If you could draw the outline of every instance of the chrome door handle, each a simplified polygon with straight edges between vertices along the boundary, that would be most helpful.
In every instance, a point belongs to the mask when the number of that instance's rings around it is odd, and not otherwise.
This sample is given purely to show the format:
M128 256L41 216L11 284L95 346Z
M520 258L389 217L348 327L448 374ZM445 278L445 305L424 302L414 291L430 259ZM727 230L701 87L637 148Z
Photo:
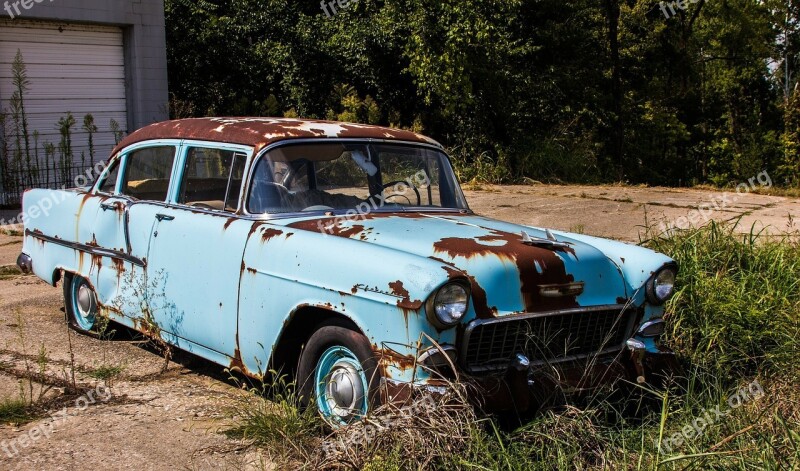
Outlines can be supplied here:
M115 204L106 204L104 203L100 205L100 206L103 211L116 211L117 208Z
M157 214L156 217L159 221L173 221L175 218L176 217L168 215L162 214Z

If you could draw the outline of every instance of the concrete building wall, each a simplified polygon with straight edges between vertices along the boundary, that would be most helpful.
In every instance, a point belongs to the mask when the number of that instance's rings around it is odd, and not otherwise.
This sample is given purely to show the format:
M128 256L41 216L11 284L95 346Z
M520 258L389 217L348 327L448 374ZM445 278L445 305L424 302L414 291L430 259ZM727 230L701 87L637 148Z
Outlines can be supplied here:
M168 87L164 9L164 0L1 0L3 9L0 14L20 20L34 20L119 26L123 28L125 54L128 127L129 132L151 123L168 119Z

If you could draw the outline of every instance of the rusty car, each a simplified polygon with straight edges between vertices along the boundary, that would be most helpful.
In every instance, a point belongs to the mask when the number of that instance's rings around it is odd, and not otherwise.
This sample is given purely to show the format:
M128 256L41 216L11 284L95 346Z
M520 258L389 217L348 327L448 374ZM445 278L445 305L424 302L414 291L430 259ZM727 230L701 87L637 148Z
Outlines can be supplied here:
M407 130L312 120L259 118L197 118L152 124L130 134L118 145L94 184L67 190L31 189L24 194L23 212L28 213L46 198L60 203L48 214L25 218L24 245L17 265L54 286L62 283L67 321L76 330L91 334L103 318L156 337L172 346L255 378L275 369L292 375L304 397L333 426L361 419L380 403L409 400L416 391L437 391L456 379L476 386L469 389L475 403L489 411L525 411L537 408L536 388L556 388L568 392L590 391L620 380L646 382L672 354L660 342L665 329L665 304L673 294L678 265L671 258L636 245L495 220L471 212L444 147L428 137Z

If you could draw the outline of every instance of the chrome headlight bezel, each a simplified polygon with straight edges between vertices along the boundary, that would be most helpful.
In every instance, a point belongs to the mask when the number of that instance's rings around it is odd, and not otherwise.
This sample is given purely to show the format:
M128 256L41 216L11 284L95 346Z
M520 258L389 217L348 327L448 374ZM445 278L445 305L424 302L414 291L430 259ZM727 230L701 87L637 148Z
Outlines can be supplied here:
M646 292L648 301L655 305L663 305L675 294L675 285L678 272L678 267L674 264L669 264L658 270L648 281L646 285ZM664 287L668 287L666 292L664 292Z
M426 306L427 316L430 322L440 329L449 329L459 324L465 317L469 309L470 297L470 290L467 284L459 281L446 283L430 296ZM450 306L449 309L444 306Z

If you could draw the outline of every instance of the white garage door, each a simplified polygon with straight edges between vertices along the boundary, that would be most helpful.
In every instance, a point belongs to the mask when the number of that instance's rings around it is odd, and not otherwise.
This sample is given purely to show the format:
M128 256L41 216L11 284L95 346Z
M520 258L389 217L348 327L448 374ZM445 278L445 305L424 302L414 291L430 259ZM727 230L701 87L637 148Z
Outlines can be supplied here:
M58 148L61 137L57 122L69 112L73 113L76 123L72 130L73 165L81 166L83 153L87 167L90 160L87 132L83 128L85 115L91 114L99 131L94 137L95 147L95 161L107 159L115 141L110 122L113 118L125 132L127 125L123 34L121 28L6 20L0 20L0 102L5 110L9 111L9 99L14 89L12 83L12 63L19 50L27 69L29 84L24 102L31 133L35 130L40 134L39 143L50 142Z

